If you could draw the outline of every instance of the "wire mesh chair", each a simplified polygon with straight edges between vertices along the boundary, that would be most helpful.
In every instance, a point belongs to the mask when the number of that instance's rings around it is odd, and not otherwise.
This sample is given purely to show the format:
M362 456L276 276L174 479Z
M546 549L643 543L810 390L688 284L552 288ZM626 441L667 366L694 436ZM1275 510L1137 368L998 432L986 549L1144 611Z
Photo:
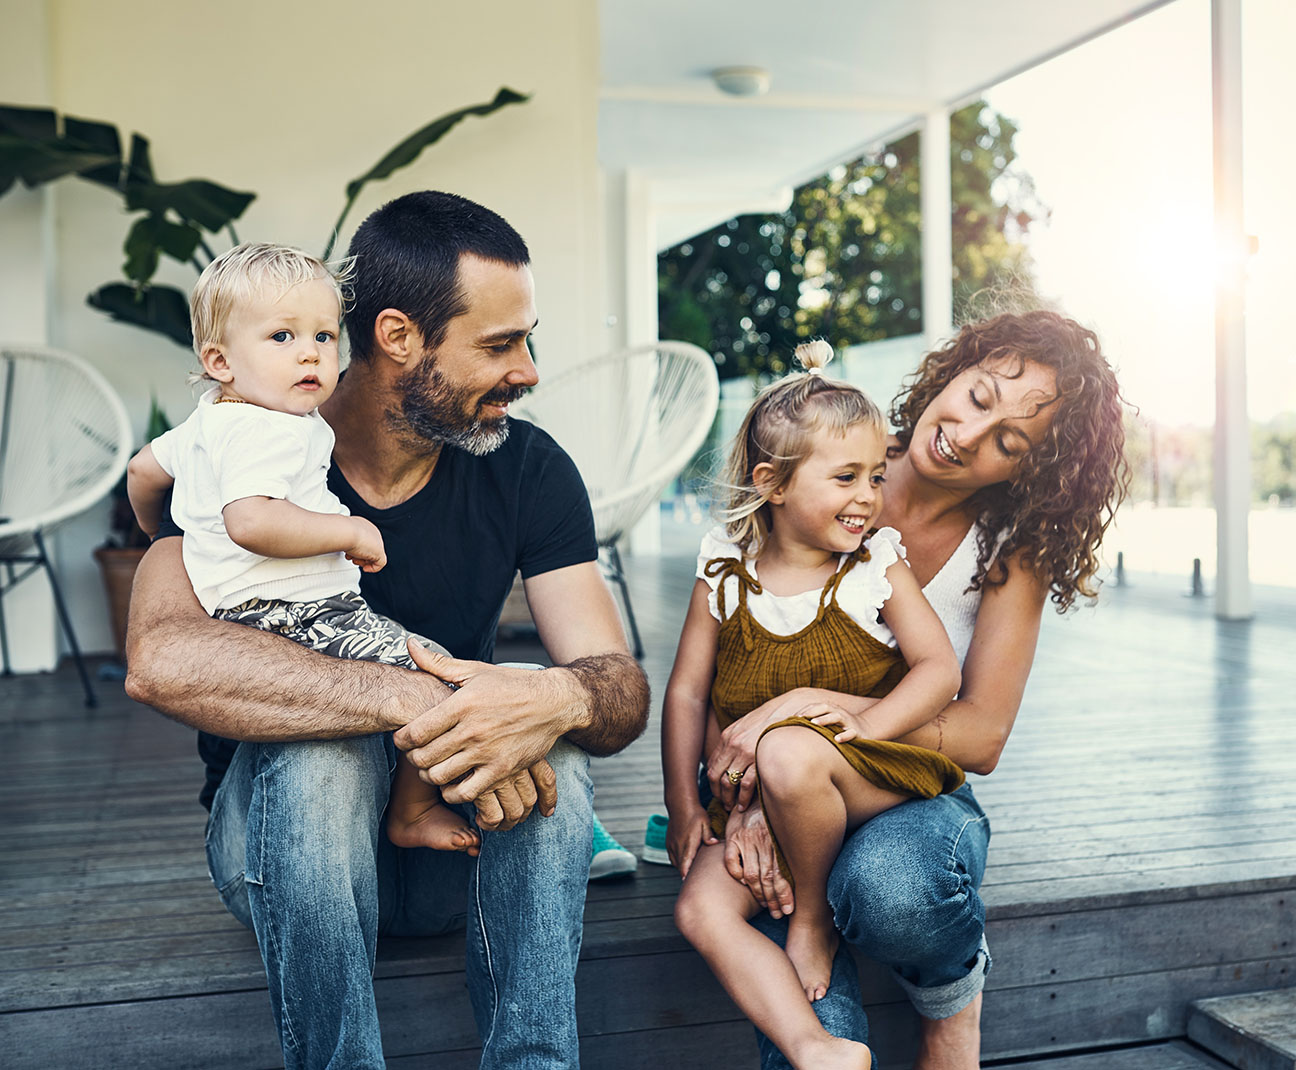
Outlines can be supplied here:
M0 651L4 675L11 675L7 625L3 611L3 596L34 572L43 569L48 576L58 617L80 674L89 707L97 703L45 543L45 535L57 525L80 514L108 493L121 477L130 454L132 434L124 404L102 375L81 358L52 349L0 346L0 561L5 567L0 584Z
M617 544L655 502L666 485L679 474L707 437L719 404L719 383L710 354L689 343L665 341L624 350L575 366L545 380L513 407L513 413L542 427L560 443L576 463L590 496L598 542L607 576L619 586L637 658L644 653Z

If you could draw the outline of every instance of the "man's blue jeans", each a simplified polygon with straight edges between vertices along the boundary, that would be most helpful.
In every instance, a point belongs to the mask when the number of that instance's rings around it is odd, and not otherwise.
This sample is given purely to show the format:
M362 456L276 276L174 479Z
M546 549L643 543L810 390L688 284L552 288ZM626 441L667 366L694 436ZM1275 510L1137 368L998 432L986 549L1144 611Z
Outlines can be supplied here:
M978 890L983 877L990 834L989 822L967 784L949 795L903 803L862 825L846 842L830 874L828 892L837 928L864 956L890 966L920 1015L934 1019L949 1017L968 1005L983 987L990 960L984 937L985 909ZM868 1042L868 1028L854 963L843 943L834 962L829 994L812 1005L830 1034ZM768 1039L758 1033L763 1070L790 1070L790 1065ZM754 924L782 946L787 922L776 922L763 913Z
M382 823L397 754L389 734L330 741L241 744L215 798L206 834L210 873L228 910L257 933L287 1070L323 1067L383 1070L384 1062L371 978L378 935L438 935L466 924L467 983L483 1047L482 1068L553 1068L578 1066L575 981L592 834L592 790L586 753L560 739L547 758L557 774L558 808L549 819L536 814L509 832L483 832L480 859L456 852L396 849L386 838Z

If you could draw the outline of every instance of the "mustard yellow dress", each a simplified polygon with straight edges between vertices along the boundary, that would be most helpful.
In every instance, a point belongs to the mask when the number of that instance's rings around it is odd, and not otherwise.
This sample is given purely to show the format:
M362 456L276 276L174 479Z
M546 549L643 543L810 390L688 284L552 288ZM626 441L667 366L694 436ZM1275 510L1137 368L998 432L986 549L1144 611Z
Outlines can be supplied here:
M866 541L856 553L847 556L819 594L817 612L811 622L791 634L777 634L754 618L747 599L763 591L740 557L722 556L707 559L699 572L713 586L719 626L716 675L710 695L721 731L768 700L799 687L815 687L868 697L883 697L908 671L901 652L867 631L837 601L842 582L857 568L885 570L892 560L874 562ZM964 781L964 772L943 754L906 744L874 740L834 741L838 729L793 716L768 727L761 738L776 727L801 726L828 738L858 773L880 788L915 798L929 798L956 790ZM714 833L723 838L727 814L717 799L708 810ZM729 613L728 595L736 588L736 604ZM780 852L780 866L787 872Z

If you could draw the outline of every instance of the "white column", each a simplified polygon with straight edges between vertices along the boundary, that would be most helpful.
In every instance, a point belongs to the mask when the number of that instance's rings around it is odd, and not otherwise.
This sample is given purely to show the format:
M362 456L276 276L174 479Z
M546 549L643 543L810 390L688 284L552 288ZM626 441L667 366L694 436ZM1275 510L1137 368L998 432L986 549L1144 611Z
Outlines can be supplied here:
M55 254L54 191L49 185L32 191L18 184L0 198L0 324L0 343L49 345L53 303ZM38 107L51 105L51 91L48 17L46 0L36 0L6 8L4 33L0 35L0 100L16 105ZM3 599L11 662L16 671L52 670L58 659L58 633L48 582L43 572L24 581ZM57 538L46 540L52 557L58 558Z
M920 136L920 184L922 229L921 266L924 333L929 348L953 333L952 201L950 155L950 121L948 112L943 109L927 112Z
M1216 291L1216 416L1214 432L1214 491L1217 520L1217 569L1216 616L1226 620L1249 619L1253 614L1248 564L1248 523L1251 495L1250 442L1246 395L1245 282L1246 243L1243 212L1242 77L1242 0L1212 0L1212 35L1214 194L1218 268Z
M656 342L659 336L658 305L657 229L650 180L641 173L627 169L624 180L625 319L625 346L636 346ZM661 548L660 513L651 507L641 520L630 530L627 549L633 554L659 555Z

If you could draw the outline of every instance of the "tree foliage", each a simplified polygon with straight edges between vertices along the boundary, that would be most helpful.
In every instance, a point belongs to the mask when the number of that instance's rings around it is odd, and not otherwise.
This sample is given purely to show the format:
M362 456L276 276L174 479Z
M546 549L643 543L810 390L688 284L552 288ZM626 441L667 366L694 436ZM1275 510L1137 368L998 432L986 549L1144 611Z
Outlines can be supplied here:
M786 212L738 217L663 253L659 259L659 317L662 336L695 342L714 354L722 377L783 371L795 345L808 338L824 337L837 348L922 331L919 135L915 132L799 188ZM1017 127L979 101L951 115L951 151L956 319L977 313L976 294L1011 287L1028 300L1033 297L1030 259L1022 239L1032 224L1048 217L1029 176L1017 166L1013 144Z

